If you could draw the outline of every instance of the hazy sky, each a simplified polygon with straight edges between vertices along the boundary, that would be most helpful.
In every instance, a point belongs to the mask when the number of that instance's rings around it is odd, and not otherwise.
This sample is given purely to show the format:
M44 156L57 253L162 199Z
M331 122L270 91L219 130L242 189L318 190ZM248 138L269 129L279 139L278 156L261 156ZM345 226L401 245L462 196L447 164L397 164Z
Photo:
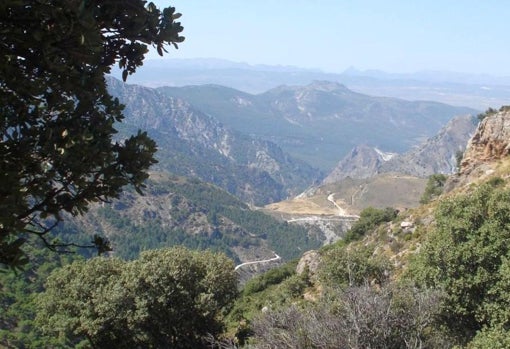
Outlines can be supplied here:
M172 50L169 57L186 58L213 57L254 64L289 65L308 68L317 68L330 72L342 72L351 65L359 69L378 69L390 72L411 72L423 70L443 70L473 73L487 73L498 76L510 74L510 0L296 0L160 0L154 1L159 7L172 5L184 15L180 18L186 39L178 51Z

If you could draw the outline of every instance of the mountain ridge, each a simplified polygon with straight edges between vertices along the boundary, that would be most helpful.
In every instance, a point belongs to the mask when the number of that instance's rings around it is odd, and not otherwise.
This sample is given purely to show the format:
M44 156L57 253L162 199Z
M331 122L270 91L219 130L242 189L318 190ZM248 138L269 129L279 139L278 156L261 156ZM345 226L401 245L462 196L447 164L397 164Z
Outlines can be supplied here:
M169 97L153 89L141 86L125 84L112 78L108 84L112 94L117 97L126 105L125 110L126 119L120 126L128 131L141 128L149 132L158 144L158 156L159 163L155 168L164 169L178 175L196 177L208 182L214 183L246 201L258 205L276 201L299 192L321 177L320 172L302 161L293 158L284 152L276 145L270 142L254 138L229 129L211 115L198 110L179 97Z
M214 84L227 86L253 94L261 93L280 85L305 85L315 80L326 80L339 82L358 92L370 95L392 97L410 100L430 100L460 106L467 106L480 110L505 104L510 97L510 79L506 77L496 77L450 72L424 72L397 74L382 72L347 69L342 73L323 72L319 70L287 66L261 65L253 65L215 59L171 59L167 60L146 60L141 68L130 78L131 82L151 87ZM112 74L120 79L121 73L115 70Z
M457 116L451 120L435 135L416 147L403 154L391 154L383 153L379 149L365 145L356 146L351 151L326 177L323 181L324 184L333 183L348 177L361 179L369 178L382 173L399 173L424 178L436 173L447 174L453 174L458 168L459 157L464 151L467 143L476 129L477 121L476 117L471 115Z
M230 128L258 139L264 139L275 143L288 153L317 167L324 171L330 170L353 146L370 141L376 146L389 151L402 152L424 139L433 135L448 121L456 115L477 112L473 109L448 106L442 103L418 101L414 102L384 97L374 97L355 92L340 84L333 82L317 81L305 86L281 86L257 95L253 95L216 85L177 87L163 87L156 89L169 97L182 98L199 110L205 111Z

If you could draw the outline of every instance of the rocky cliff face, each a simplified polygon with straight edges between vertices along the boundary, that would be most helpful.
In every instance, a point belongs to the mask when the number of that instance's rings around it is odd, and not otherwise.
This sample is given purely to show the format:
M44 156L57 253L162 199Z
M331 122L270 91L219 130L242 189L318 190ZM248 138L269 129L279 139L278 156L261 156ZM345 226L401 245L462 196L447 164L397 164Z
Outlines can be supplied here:
M474 164L478 162L484 162L498 160L510 154L510 107L502 107L498 113L489 116L482 120L475 133L469 142L462 163L462 172L468 170L470 164Z
M471 115L454 117L446 126L441 129L437 135L429 139L418 147L403 154L397 154L385 153L375 148L367 146L359 146L353 149L349 155L343 159L331 173L325 178L324 183L333 183L348 177L360 179L369 178L381 173L387 173L394 172L424 178L436 173L453 174L457 169L457 156L463 153L467 143L476 128L476 118Z
M389 172L395 172L402 173L419 177L427 177L436 173L451 174L458 170L458 162L457 157L463 153L466 147L468 141L475 131L477 123L476 117L469 115L452 118L441 130L437 135L429 139L424 143L418 147L404 154L396 156L381 165L380 172L384 173Z
M461 163L461 167L458 174L451 177L446 185L446 190L451 190L457 187L476 181L480 181L494 173L500 161L506 159L510 156L510 107L504 106L499 111L485 117L480 123L476 131L468 144Z

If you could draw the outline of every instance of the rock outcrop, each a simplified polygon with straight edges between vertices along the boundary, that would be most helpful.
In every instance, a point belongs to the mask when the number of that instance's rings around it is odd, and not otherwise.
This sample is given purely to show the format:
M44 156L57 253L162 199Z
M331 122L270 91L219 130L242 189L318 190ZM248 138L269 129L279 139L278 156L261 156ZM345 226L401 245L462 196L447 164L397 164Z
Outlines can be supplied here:
M307 272L310 279L315 279L322 259L318 251L314 250L309 251L305 252L299 261L296 270L296 274L300 275L305 272Z
M469 115L465 115L456 117L449 121L440 131L437 135L429 139L418 147L404 154L396 156L381 165L380 173L396 172L424 178L436 173L451 174L458 170L458 163L457 156L462 154L466 147L468 141L476 129L477 125L477 120L475 116Z
M510 156L510 106L504 106L497 112L486 117L482 120L473 136L469 141L461 163L461 167L459 173L449 179L445 186L445 190L449 191L455 188L484 178L493 174L497 165L498 161L506 157Z
M498 160L510 154L510 107L502 107L500 111L492 115L487 117L480 123L476 132L469 142L462 163L462 172L464 172L478 162L484 162Z
M393 154L380 152L375 148L365 145L361 145L353 148L349 154L340 161L340 162L327 177L323 180L323 184L325 184L337 182L348 177L358 179L363 179L372 177L379 172L379 170L386 159L388 160Z

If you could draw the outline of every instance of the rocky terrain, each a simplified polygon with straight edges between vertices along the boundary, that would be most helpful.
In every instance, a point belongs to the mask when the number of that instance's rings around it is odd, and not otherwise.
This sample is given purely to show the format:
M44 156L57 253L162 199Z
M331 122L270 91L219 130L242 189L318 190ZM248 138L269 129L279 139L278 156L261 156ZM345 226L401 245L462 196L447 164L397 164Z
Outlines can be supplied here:
M430 231L435 225L434 213L442 199L451 198L458 194L464 194L473 191L480 185L487 182L501 180L505 188L509 188L510 168L510 107L502 107L497 111L488 114L478 125L472 135L466 143L466 148L461 163L461 167L454 173L449 175L444 191L444 195L425 205L419 205L407 210L401 210L396 220L382 225L365 237L360 243L366 245L373 244L377 247L374 252L374 256L383 255L390 258L398 270L404 269L409 261L409 257L419 252ZM311 251L304 254L299 263L298 271L302 272L305 266L309 266L313 271L320 262L321 256L317 251ZM331 189L332 183L321 187L316 191ZM336 184L353 180L349 178Z
M454 118L433 137L405 154L387 153L375 148L363 145L355 147L320 184L311 187L297 197L265 206L265 211L290 223L317 229L322 232L327 243L340 239L351 226L363 208L371 207L380 208L393 207L402 211L418 206L426 184L428 176L437 173L451 174L457 171L458 163L468 141L476 128L477 118L468 115Z
M376 148L363 145L355 147L348 156L343 159L324 180L324 184L334 183L348 177L355 178L369 178L382 173L397 173L424 178L436 173L451 174L457 171L460 159L470 138L473 134L477 124L477 118L471 115L454 117L434 136L428 139L420 145L403 154L386 153Z
M460 168L458 173L450 178L446 185L447 190L451 190L455 188L461 187L469 183L485 180L487 177L498 174L498 170L504 173L506 170L505 164L510 154L510 107L505 106L496 111L488 114L480 123L475 133L467 145L466 150L462 159Z

